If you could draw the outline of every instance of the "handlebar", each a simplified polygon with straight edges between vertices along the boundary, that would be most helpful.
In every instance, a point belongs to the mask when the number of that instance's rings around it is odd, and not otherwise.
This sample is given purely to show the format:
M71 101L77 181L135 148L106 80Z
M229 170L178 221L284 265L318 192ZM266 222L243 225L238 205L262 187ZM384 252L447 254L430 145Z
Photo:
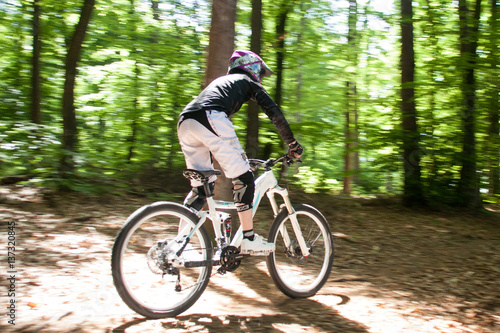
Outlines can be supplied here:
M250 164L251 168L254 172L260 168L262 166L267 171L271 170L271 168L280 162L282 162L285 166L289 166L292 164L297 163L301 163L302 161L300 158L296 160L293 159L288 156L288 154L284 154L276 159L268 159L267 161L256 159L249 159Z

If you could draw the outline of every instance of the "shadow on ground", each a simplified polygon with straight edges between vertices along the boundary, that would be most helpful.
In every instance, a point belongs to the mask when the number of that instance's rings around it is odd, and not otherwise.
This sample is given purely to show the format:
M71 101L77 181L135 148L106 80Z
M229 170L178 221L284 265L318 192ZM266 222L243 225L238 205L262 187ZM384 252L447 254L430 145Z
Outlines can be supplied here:
M494 333L500 324L500 221L497 213L472 215L460 212L434 212L406 210L393 203L304 194L294 196L297 202L311 203L321 210L329 221L335 234L335 261L331 277L322 290L311 299L290 299L279 292L263 268L262 258L251 258L233 273L213 276L207 290L193 307L178 317L155 320L145 320L127 308L117 294L112 283L109 260L114 237L130 212L151 201L132 197L105 199L82 195L52 195L49 203L35 188L0 187L0 220L4 226L11 221L16 221L17 317L15 326L7 324L6 307L2 305L0 327L3 332L160 332L166 331L213 332L358 332ZM271 222L264 206L257 225L259 231L267 229ZM9 287L6 278L0 281L0 293L6 296ZM6 273L4 256L1 269Z

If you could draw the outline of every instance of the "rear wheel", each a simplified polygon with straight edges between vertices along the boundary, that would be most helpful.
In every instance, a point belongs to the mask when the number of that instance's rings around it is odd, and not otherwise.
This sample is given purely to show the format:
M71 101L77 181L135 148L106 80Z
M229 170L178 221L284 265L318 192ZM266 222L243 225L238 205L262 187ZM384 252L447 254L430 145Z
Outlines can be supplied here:
M196 225L199 219L195 214L185 207L176 203L159 202L141 208L131 215L117 236L112 251L112 271L114 284L122 300L134 311L148 318L161 318L175 316L185 311L194 304L204 291L209 281L212 267L212 248L209 236L203 225L192 235L186 245L186 238ZM178 255L179 251L185 244L182 254Z
M303 256L287 210L281 211L274 221L269 232L268 241L276 243L276 250L266 258L268 270L277 287L286 295L293 298L300 298L314 296L326 282L329 276L333 263L334 250L332 237L329 225L323 215L313 207L303 204L293 206L307 247L310 253L307 257Z

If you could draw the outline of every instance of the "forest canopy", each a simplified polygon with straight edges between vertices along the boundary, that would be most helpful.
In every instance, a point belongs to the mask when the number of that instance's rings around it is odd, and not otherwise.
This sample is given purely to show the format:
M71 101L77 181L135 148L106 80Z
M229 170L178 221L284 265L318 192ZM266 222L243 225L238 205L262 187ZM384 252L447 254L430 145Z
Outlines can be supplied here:
M280 105L305 152L302 165L287 172L288 184L306 191L353 195L401 195L424 202L466 206L478 196L483 200L497 200L499 192L499 141L498 2L475 0L446 1L442 0L394 1L362 0L262 1L261 55L271 68L282 68L282 76L266 78L262 83ZM207 61L212 2L200 0L181 1L175 0L0 0L0 177L4 184L15 181L97 193L130 190L168 191L185 167L176 132L177 119L184 106L202 90ZM258 125L258 150L251 157L264 159L282 154L286 148L264 113L260 111ZM235 23L235 49L251 49L253 0L239 0ZM232 119L243 146L248 125L245 105Z

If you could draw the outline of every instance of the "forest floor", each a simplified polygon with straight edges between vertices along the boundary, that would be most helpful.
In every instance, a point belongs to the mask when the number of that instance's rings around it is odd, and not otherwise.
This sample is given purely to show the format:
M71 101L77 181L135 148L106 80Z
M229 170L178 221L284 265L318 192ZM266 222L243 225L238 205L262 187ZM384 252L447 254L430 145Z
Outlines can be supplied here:
M176 318L146 320L133 312L122 302L113 285L110 268L110 254L113 240L129 213L152 200L138 197L94 197L81 194L58 194L25 187L0 187L0 218L2 229L0 332L307 332L476 332L500 332L500 207L489 206L489 213L473 215L455 211L432 212L406 210L390 200L345 198L293 193L294 202L310 203L322 211L330 223L335 236L335 263L329 280L316 296L308 299L291 299L280 293L269 277L256 268L264 258L249 258L233 273L213 276L207 290L193 307ZM8 223L15 221L15 287L16 299L15 326L8 323L7 308L10 298L6 297L10 286L6 254ZM259 215L256 229L265 235L271 219Z

